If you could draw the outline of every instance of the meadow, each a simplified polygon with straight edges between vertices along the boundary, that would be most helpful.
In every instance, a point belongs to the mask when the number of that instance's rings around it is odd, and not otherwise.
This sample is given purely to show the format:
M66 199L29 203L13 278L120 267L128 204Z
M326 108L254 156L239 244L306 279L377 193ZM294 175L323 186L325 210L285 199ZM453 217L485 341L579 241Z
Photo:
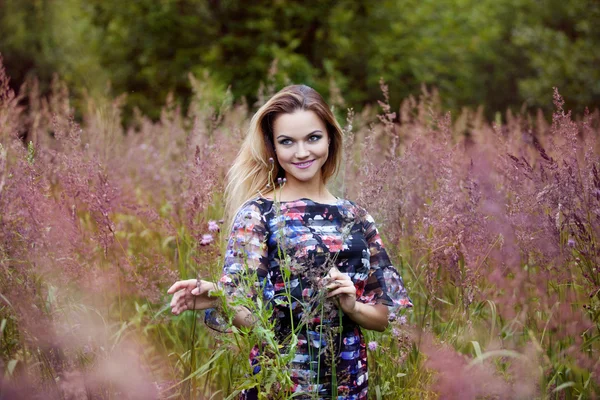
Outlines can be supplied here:
M265 358L262 370L254 375L247 356L254 345L274 340L269 334L268 308L261 304L262 320L253 332L218 333L204 326L202 312L171 316L166 291L175 280L189 278L217 279L229 228L223 220L223 181L256 106L233 100L230 92L212 92L209 79L189 78L194 95L186 112L169 96L157 121L136 112L124 128L122 114L125 97L104 101L89 99L76 112L65 84L55 77L50 95L43 96L32 78L15 94L0 63L0 398L57 399L233 399L241 388L262 385L265 398L283 398L289 377L286 358L276 352ZM557 90L547 98L555 106L553 115L505 112L488 122L482 108L453 115L443 112L436 91L423 88L420 96L406 98L398 110L389 105L389 87L381 81L381 102L355 112L334 89L329 99L345 129L343 166L331 187L335 194L355 200L373 214L388 250L409 291L414 307L396 318L384 333L368 332L370 399L590 399L600 395L600 216L600 115L597 110L573 116ZM264 85L258 104L275 91L273 85Z

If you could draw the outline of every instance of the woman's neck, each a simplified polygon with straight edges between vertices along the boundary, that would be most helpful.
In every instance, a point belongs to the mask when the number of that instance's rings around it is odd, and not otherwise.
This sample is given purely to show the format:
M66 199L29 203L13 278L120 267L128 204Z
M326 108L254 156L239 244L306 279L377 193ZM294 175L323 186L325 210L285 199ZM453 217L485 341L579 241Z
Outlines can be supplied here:
M294 180L289 180L281 187L277 188L274 192L272 191L265 196L272 199L275 197L280 201L291 201L303 198L307 198L319 202L325 203L335 201L336 197L331 194L323 182L320 180L316 182L302 182Z

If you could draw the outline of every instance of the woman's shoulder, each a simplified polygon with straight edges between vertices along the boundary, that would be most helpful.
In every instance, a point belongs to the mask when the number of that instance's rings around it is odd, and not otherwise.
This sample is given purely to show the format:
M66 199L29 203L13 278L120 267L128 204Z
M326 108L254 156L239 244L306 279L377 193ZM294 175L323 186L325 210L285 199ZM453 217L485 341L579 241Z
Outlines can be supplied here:
M235 219L243 218L260 217L262 218L263 215L269 211L272 204L265 199L259 196L246 200L238 209L235 215Z
M366 209L360 204L355 201L348 199L340 198L338 204L341 207L346 208L353 211L356 215L358 217L365 217L368 213Z
M273 204L272 203L272 201L265 197L261 195L258 195L252 198L251 198L245 202L242 206L242 208L247 207L256 207L261 208L267 205Z

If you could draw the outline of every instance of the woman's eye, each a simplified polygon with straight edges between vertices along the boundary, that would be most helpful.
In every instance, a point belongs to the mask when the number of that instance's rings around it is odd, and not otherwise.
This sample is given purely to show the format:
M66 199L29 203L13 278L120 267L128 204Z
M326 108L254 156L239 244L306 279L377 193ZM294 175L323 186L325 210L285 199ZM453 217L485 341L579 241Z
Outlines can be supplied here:
M314 141L318 141L321 137L320 135L313 135L309 137L309 141L314 142Z
M280 143L278 144L283 145L288 145L292 143L293 142L289 139L284 139L278 142Z

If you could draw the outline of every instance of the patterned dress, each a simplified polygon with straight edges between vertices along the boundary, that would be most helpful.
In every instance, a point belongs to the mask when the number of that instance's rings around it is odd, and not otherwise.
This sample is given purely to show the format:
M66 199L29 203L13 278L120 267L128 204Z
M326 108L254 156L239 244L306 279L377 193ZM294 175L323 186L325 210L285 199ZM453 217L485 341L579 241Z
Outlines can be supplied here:
M329 399L337 393L338 399L366 399L368 382L367 354L364 339L359 325L343 313L331 299L325 299L328 272L334 267L349 275L356 288L357 301L372 305L381 304L388 306L391 315L399 309L412 306L401 278L391 263L371 216L362 208L351 201L339 199L335 204L318 203L308 199L276 203L265 198L256 198L243 205L234 219L225 257L225 263L220 283L229 296L261 296L264 302L271 306L276 323L276 335L282 342L293 333L298 338L290 373L293 383L294 398L318 398ZM220 330L223 328L216 310L206 310L206 324ZM255 273L258 285L248 293L248 285L239 285L241 278ZM256 391L248 391L241 396L245 399L256 398ZM251 363L256 354L256 347L251 356Z

